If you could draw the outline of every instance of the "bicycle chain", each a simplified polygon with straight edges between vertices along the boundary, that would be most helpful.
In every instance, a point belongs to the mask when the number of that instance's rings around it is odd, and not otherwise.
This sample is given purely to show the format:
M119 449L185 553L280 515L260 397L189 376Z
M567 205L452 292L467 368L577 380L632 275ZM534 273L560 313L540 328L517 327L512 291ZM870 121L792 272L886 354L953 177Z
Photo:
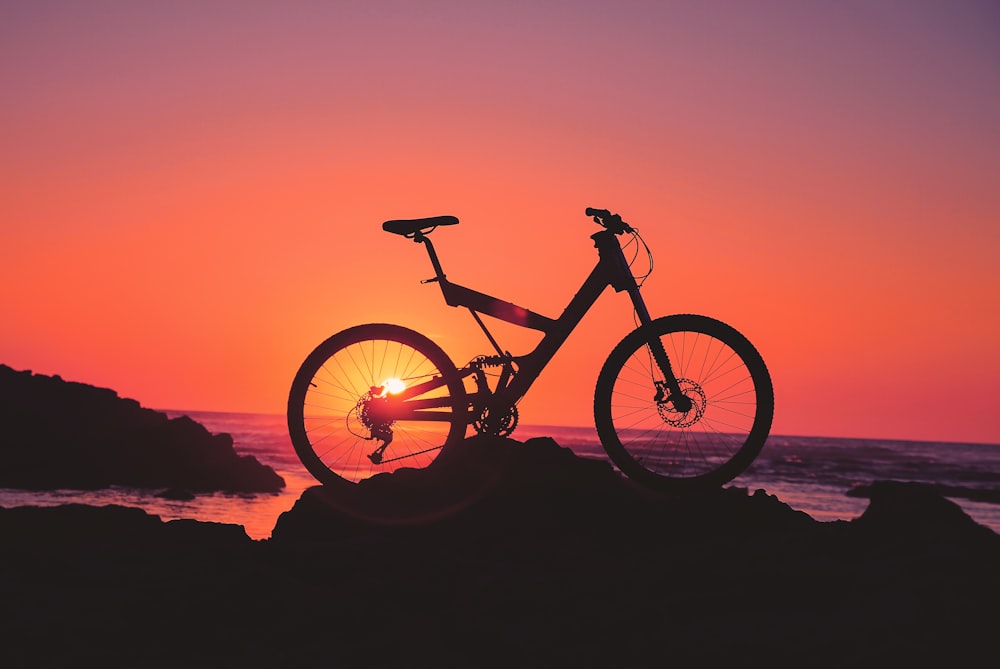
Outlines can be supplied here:
M382 460L381 464L385 464L412 457L433 451L442 449L443 445L426 449L412 453L410 453L392 458Z

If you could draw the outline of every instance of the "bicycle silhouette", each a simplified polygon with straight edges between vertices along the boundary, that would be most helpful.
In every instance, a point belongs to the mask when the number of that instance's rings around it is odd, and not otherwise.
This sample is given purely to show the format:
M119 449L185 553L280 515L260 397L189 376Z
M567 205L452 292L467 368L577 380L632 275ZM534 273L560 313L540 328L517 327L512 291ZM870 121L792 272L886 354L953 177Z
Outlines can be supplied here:
M437 282L449 307L467 307L493 348L494 354L478 356L459 369L437 344L414 330L391 324L364 324L341 331L320 344L306 359L295 376L288 399L288 428L296 453L309 472L324 485L343 479L354 482L402 467L426 467L443 450L459 446L471 424L476 433L504 437L514 432L519 420L517 404L607 286L630 296L639 325L612 350L597 378L594 405L595 428L606 453L621 472L641 484L665 492L687 492L725 484L743 472L760 452L769 433L774 409L773 386L764 361L748 340L734 328L710 317L688 314L651 318L619 238L628 235L625 249L635 243L633 261L641 246L652 256L637 230L607 210L588 208L585 213L604 228L591 235L600 259L560 317L553 319L448 280L429 236L436 228L460 222L452 216L386 221L382 229L425 245L435 275L422 283ZM479 314L544 333L541 340L529 354L515 356L501 349Z

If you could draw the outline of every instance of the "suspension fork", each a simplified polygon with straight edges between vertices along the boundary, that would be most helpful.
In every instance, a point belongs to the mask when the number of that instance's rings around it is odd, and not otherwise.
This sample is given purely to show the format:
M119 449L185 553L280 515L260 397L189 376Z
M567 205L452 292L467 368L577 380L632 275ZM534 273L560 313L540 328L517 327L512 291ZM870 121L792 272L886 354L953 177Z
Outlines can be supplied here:
M591 235L599 254L606 279L616 292L627 291L630 297L642 327L649 327L652 320L634 276L631 271L615 232L609 229ZM654 401L658 403L671 402L675 410L685 414L692 409L692 401L682 393L668 356L659 338L654 336L649 339L648 343L652 356L664 378L664 382L654 381L656 389Z
M692 409L692 400L686 396L682 392L668 356L659 337L651 336L648 341L652 355L664 378L663 382L655 382L656 390L654 401L658 403L671 402L676 410L681 413L686 413ZM632 301L641 326L646 327L651 326L652 320L638 286L629 272L630 281L627 290ZM663 393L666 388L667 394Z

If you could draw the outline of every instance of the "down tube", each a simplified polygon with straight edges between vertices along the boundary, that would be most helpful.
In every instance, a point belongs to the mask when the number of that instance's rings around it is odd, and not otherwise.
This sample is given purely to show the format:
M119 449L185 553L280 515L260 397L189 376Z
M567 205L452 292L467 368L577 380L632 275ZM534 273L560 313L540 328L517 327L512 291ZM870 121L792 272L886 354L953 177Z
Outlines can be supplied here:
M498 394L498 405L510 407L524 396L542 371L609 284L603 265L599 262L562 314L546 332L545 336L532 352L522 357L520 370L508 387Z

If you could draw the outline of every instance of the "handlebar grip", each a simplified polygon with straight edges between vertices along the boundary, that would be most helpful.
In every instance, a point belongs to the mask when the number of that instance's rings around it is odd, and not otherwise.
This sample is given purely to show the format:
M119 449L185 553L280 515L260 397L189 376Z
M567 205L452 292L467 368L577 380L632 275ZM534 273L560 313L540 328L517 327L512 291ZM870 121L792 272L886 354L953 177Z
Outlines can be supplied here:
M585 211L586 215L593 217L596 222L618 235L625 233L632 233L634 230L630 225L622 220L620 215L614 214L607 210L588 207Z

